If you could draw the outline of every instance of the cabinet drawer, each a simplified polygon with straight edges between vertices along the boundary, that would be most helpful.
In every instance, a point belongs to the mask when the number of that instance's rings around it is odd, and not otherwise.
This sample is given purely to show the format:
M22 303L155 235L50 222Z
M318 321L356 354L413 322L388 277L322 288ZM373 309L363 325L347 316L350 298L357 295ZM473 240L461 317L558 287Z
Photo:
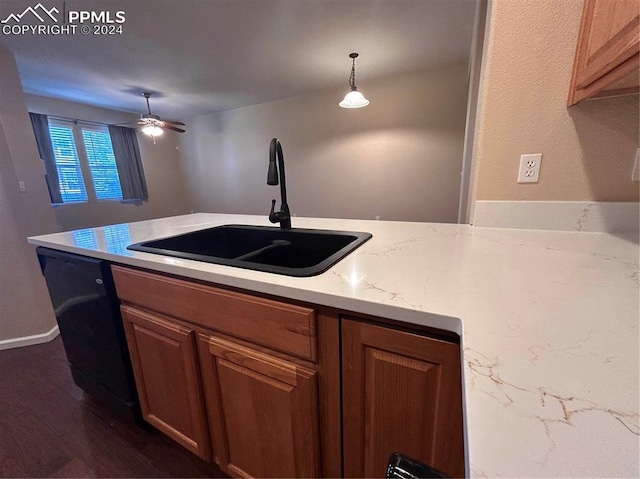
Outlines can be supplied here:
M112 266L117 293L120 300L138 305L158 312L225 333L308 360L316 361L316 315L313 309L231 291L193 282L118 266Z

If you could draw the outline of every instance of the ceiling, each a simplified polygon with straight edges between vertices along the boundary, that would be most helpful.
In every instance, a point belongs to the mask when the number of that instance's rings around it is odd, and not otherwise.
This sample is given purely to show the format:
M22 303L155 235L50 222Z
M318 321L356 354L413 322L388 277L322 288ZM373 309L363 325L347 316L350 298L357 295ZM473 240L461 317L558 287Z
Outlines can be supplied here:
M469 58L476 0L107 0L41 0L44 7L70 10L125 11L122 35L0 35L0 41L15 54L24 89L28 93L132 112L141 112L145 107L142 90L154 92L151 104L153 112L167 118L182 119L201 114L271 101L343 84L346 92L351 64L348 54L354 51L361 53L356 64L357 81L396 73L420 70ZM0 19L35 5L38 0L1 0Z

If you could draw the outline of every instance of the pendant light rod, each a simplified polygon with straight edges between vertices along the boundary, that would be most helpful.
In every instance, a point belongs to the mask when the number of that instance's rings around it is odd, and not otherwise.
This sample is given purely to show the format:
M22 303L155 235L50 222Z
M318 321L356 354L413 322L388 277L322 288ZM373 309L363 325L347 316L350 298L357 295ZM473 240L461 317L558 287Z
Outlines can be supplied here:
M352 91L357 90L357 88L355 84L355 60L359 55L360 54L354 52L349 55L350 58L352 58L352 67L349 81L351 88Z

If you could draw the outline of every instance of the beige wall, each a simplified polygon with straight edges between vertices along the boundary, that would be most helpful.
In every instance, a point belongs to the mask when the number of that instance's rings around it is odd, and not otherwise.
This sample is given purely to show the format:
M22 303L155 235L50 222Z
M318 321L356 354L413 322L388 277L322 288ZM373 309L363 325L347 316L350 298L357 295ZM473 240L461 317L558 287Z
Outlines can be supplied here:
M40 272L34 248L27 243L27 236L57 231L44 178L44 169L39 157L13 55L0 44L0 340L10 339L46 333L56 325L55 320L43 277ZM19 192L18 181L24 182L27 192Z
M188 213L191 210L182 174L180 152L175 149L178 145L178 134L171 132L160 137L155 145L149 137L139 134L139 142L145 175L149 192L149 201L141 204L129 204L107 201L62 205L53 208L57 222L63 230L69 230L125 222L129 222ZM136 121L138 116L89 106L77 103L30 95L26 95L29 111L103 123L115 123ZM141 96L141 109L145 104Z
M346 92L344 87L288 99L194 118L188 121L188 132L182 139L185 172L195 209L199 211L227 212L267 215L271 198L279 198L279 188L266 186L269 144L272 137L279 137L284 147L289 201L292 212L300 216L357 218L447 222L456 222L464 137L467 91L467 62L463 63L434 70L358 83L359 88L372 102L367 108L352 110L341 109L337 104Z
M638 183L630 181L635 153L639 143L639 108L638 95L588 101L567 110L566 104L583 2L579 0L514 1L510 0L493 0L490 9L490 27L484 60L474 159L475 171L473 200L535 200L638 201ZM517 184L519 155L526 153L543 153L539 184Z

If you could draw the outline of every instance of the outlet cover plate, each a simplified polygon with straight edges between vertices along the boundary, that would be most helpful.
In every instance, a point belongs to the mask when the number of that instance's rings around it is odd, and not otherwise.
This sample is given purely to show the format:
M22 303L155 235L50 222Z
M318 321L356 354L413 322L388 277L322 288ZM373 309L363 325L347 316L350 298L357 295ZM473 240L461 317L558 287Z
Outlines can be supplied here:
M518 183L537 183L539 179L540 170L542 154L523 154L520 158L520 162L518 174Z

